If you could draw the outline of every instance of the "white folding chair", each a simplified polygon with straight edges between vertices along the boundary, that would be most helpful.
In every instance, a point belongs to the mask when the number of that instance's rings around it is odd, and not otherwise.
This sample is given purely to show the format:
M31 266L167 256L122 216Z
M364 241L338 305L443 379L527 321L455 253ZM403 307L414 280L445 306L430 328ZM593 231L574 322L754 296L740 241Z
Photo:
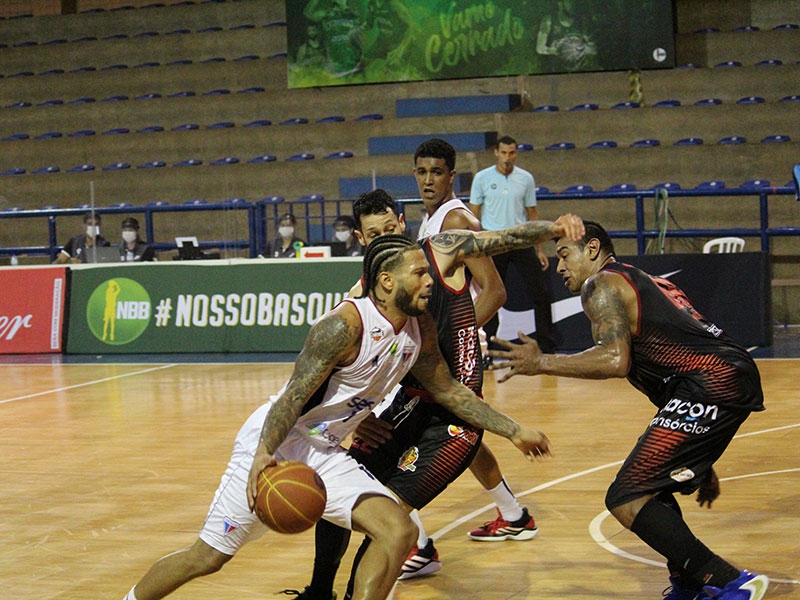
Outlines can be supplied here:
M703 251L704 254L717 253L734 253L743 251L745 244L745 240L738 237L723 237L710 240L704 244Z

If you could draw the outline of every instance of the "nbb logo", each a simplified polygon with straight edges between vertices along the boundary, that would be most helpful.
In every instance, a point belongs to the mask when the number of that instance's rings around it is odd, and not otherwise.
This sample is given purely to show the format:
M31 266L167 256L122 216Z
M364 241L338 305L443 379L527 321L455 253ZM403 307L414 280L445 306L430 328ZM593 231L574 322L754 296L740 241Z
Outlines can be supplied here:
M89 328L98 340L110 345L122 345L132 342L144 332L149 324L151 315L151 300L145 288L135 281L127 278L115 278L102 283L92 293L87 304L86 315Z

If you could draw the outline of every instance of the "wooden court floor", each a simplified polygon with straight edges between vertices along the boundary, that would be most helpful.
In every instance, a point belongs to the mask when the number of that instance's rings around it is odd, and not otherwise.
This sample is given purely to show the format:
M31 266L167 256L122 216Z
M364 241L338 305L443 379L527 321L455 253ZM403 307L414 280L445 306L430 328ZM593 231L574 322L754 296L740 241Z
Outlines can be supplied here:
M0 365L0 524L0 598L19 600L82 599L120 599L156 558L193 542L228 459L235 433L249 413L286 380L291 364L76 364ZM546 377L513 379L499 386L490 373L485 390L487 399L520 421L543 429L554 443L554 458L529 464L507 440L487 435L509 483L538 521L540 535L527 542L478 543L468 539L465 531L495 517L488 496L468 472L422 512L423 522L435 541L445 567L435 576L397 584L395 600L640 599L659 599L668 579L660 558L604 513L603 496L617 468L653 414L648 401L624 381L582 381ZM717 466L723 492L712 510L698 508L691 497L680 500L688 521L700 539L735 565L768 575L774 580L768 598L800 599L800 403L797 396L800 361L789 359L759 360L769 410L750 417ZM236 600L286 598L275 594L285 588L300 588L309 581L313 554L313 533L289 536L270 533L244 549L220 573L188 584L170 598L201 600ZM347 571L341 570L336 589L343 590ZM357 543L353 543L345 560L347 566Z

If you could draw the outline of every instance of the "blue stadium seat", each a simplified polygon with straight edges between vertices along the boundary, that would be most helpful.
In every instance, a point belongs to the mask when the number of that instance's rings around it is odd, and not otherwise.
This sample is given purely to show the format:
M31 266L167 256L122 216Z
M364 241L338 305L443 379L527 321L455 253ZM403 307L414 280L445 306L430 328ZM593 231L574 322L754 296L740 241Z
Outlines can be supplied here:
M62 74L66 71L65 70L60 68L52 68L54 69L50 69L40 72L39 75L41 76L45 76L58 74Z
M681 102L676 99L669 99L656 102L653 106L654 108L658 108L677 107L681 106Z
M768 188L772 186L769 180L754 179L743 182L739 187L743 189L757 189Z
M358 122L370 121L377 120L381 120L384 118L382 114L378 113L368 113L353 119Z
M569 109L571 111L589 111L598 110L599 106L594 103L585 103L574 106Z
M761 60L754 65L758 67L769 66L779 66L783 65L783 61L779 59L767 59L765 60Z
M154 201L148 202L147 206L155 207L168 206L170 202L162 200L158 200L160 201Z
M273 59L287 58L289 53L285 52L279 52L269 56L268 58Z
M185 123L171 128L171 131L182 131L195 130L199 129L199 125L194 123Z
M232 26L228 29L231 31L246 30L255 28L255 25L250 23L245 23L233 26Z
M164 35L182 35L191 33L191 30L183 28L179 28L181 29L177 29L169 31Z
M45 107L61 105L64 103L63 100L59 99L52 99L45 101L41 102L36 105L38 107Z
M153 61L148 61L141 63L137 64L132 68L148 68L161 66L159 62Z
M536 186L535 191L537 195L540 194L548 194L550 193L550 189L548 187L544 186Z
M571 193L590 192L594 190L591 185L578 184L580 185L573 185L566 188L561 193Z
M152 168L160 168L166 166L166 162L161 160L152 160L137 166L137 168L143 168L141 169Z
M741 67L742 63L739 61L733 60L729 60L731 61L725 61L715 64L714 67L722 68Z
M226 199L221 202L224 204L243 204L247 202L245 198L239 197L232 197Z
M121 127L119 128L112 128L101 133L104 135L111 135L126 134L130 132L130 128Z
M290 156L285 159L287 161L299 161L312 160L316 157L313 153L309 153L303 152L305 153L300 153Z
M621 102L616 104L611 107L613 109L626 109L639 108L640 104L637 102L629 101Z
M203 93L204 96L222 95L226 95L231 93L229 89L221 88L219 89L213 89Z
M328 159L334 159L351 158L353 157L353 153L349 151L340 151L328 155L323 158Z
M120 70L127 69L129 65L122 63L116 63L118 64L114 64L106 66L101 68L101 71L107 71Z
M126 202L118 202L116 203L111 204L112 209L113 208L129 208L135 205L132 204L134 203Z
M790 135L780 134L776 134L772 135L766 137L761 140L761 143L776 143L787 142L791 141Z
M338 115L332 115L330 116L324 117L316 120L316 124L333 123L341 122L345 121L345 117Z
M559 107L555 105L541 105L543 106L535 107L530 111L536 113L543 112L559 112Z
M773 27L773 30L797 30L800 26L797 25L799 24L791 23L783 23L785 24L780 24Z
M796 94L792 95L786 96L780 99L779 102L800 102L800 94Z
M193 64L193 60L189 59L176 59L178 60L171 61L165 64L168 66L178 66L189 65Z
M210 162L211 165L216 166L236 164L240 162L238 157L231 156L227 156L229 157L224 157L214 160Z
M64 135L58 131L51 131L36 135L34 139L40 140L49 139L55 139L60 138Z
M756 104L765 103L765 98L758 96L746 96L748 97L743 97L737 100L737 104Z
M88 163L83 163L85 164L78 165L68 169L68 172L74 173L79 172L87 172L95 170L95 165Z
M255 54L247 54L249 55L244 55L233 59L233 62L244 62L248 61L257 60L261 58L259 55Z
M27 173L25 168L17 167L18 168L14 168L8 169L2 172L0 172L0 175L4 176L11 175L19 175Z
M618 145L616 141L610 140L603 140L592 143L587 147L590 149L607 149L616 148Z
M87 35L89 36L83 36L72 40L72 42L81 42L96 41L99 39L95 36Z
M518 142L517 147L518 152L525 152L532 151L534 148L533 144L529 143L519 143Z
M285 198L282 196L268 196L270 197L265 197L259 200L259 203L277 204L285 201Z
M275 162L277 159L276 155L268 154L266 155L262 155L252 158L247 161L248 164L258 164L262 163Z
M182 204L189 205L203 205L208 203L205 199L191 199L186 201Z
M254 87L250 87L238 90L237 93L258 93L265 92L267 88L260 86L252 86Z
M693 106L714 106L722 104L722 100L718 98L705 98L707 99L702 99L695 102Z
M727 188L723 181L715 180L701 182L693 189L700 190L719 190Z
M272 124L271 120L265 119L258 119L260 120L255 120L244 124L243 127L253 127L268 126Z
M695 30L694 31L695 34L709 34L718 33L721 31L717 28L711 27L705 27L707 28L702 28Z
M311 194L307 194L300 197L295 202L308 203L319 202L325 199L324 195L320 194L313 193Z
M26 133L16 133L2 138L2 141L17 141L29 139L30 135Z
M760 31L760 27L753 25L747 25L743 26L737 27L732 30L734 32L753 32Z
M671 190L678 190L682 189L679 183L675 182L665 182L654 185L651 189L655 190L658 189L663 189L668 191Z
M547 150L570 150L575 148L575 144L571 142L561 142L559 143L555 143L550 145L545 148Z
M719 140L717 144L726 145L732 145L746 143L747 139L743 136L729 136Z
M78 130L74 132L68 134L68 137L72 138L83 137L87 137L95 135L96 131L92 129L84 129L82 130Z
M5 108L23 108L30 107L32 103L25 101L21 101L19 102L13 103L9 105L5 106Z
M181 98L192 97L196 96L196 92L189 90L184 90L174 93L170 94L166 97L171 98Z
M82 98L77 98L69 101L69 104L75 105L92 103L96 102L96 99L92 97L80 97Z
M96 71L96 67L92 66L82 66L84 67L79 67L71 70L68 72L73 73L80 73L91 72Z
M60 172L60 168L56 165L49 165L36 170L31 173L36 174L46 174Z
M153 125L151 126L147 126L136 130L136 133L149 133L162 132L166 129L162 126L158 125Z
M141 95L135 97L136 100L145 100L158 99L162 97L163 96L159 93L149 93Z
M674 143L675 146L680 146L701 145L704 143L703 139L698 137L691 137L685 138L679 140Z
M223 28L219 26L211 26L203 28L197 30L196 32L199 33L204 33L219 32L223 30Z
M618 191L632 191L637 189L635 185L630 183L618 183L620 184L615 184L609 187L607 191L615 192Z
M103 99L100 101L108 102L125 101L129 100L129 96L125 95L115 95Z
M234 123L230 121L222 121L224 122L219 122L207 125L205 129L212 129L210 130L219 129L225 129L235 127Z
M35 76L34 75L36 74L32 71L21 71L7 76L10 78L29 77Z
M21 42L15 43L11 46L14 48L25 48L34 46L38 46L38 42L33 40L29 40Z
M203 161L199 159L185 159L175 163L174 164L175 167L183 167L203 165Z
M653 147L660 146L660 140L653 138L646 138L648 139L643 139L635 141L631 144L631 147L636 148L649 147Z
M214 57L206 59L205 59L198 61L202 64L209 64L226 62L226 58L224 57Z
M291 118L280 122L280 125L291 125L306 124L309 122L307 118L301 117Z
M123 170L130 168L130 163L124 162L117 162L103 167L102 170L106 171Z

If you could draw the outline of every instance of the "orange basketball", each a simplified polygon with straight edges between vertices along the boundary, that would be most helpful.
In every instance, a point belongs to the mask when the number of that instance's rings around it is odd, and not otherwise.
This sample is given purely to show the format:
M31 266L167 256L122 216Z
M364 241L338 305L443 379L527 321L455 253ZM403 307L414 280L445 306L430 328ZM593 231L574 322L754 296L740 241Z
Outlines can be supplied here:
M258 477L255 511L261 521L276 532L283 533L299 533L312 527L321 517L326 506L327 496L324 483L315 470L301 462L293 461L284 461L263 470Z

